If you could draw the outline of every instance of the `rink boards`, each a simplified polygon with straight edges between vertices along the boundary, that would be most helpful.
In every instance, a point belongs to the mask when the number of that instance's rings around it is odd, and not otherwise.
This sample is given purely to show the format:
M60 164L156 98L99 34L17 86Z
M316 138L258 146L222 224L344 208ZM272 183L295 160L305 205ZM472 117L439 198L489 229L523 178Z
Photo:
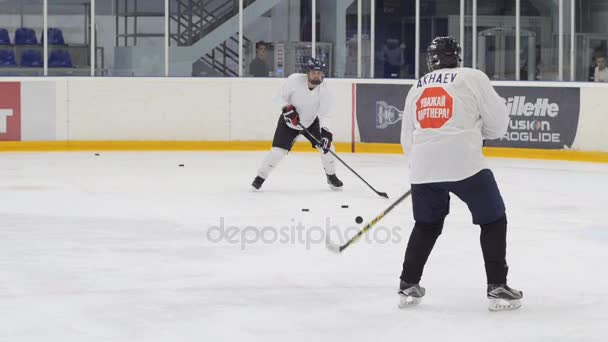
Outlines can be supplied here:
M276 125L277 109L271 98L282 79L224 78L88 78L3 78L0 82L0 151L93 150L259 150L268 148ZM497 92L507 100L511 120L509 130L503 139L491 142L486 149L487 154L493 156L598 161L608 161L608 140L605 136L608 118L605 96L608 85L588 83L554 82L494 82ZM338 149L342 151L400 153L399 140L403 104L407 90L417 81L409 80L372 80L328 79L328 84L335 97L331 126ZM296 149L310 151L310 144L301 142Z

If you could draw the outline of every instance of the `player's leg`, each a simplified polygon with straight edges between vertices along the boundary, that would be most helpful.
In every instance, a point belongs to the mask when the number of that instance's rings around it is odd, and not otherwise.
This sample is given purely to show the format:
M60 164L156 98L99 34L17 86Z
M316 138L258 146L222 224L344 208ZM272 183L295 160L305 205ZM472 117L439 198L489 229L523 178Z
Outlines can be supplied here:
M258 170L258 173L252 184L252 188L259 189L279 162L286 156L291 149L296 139L300 132L287 126L282 117L279 117L273 140L272 147L271 149L262 162Z
M444 220L449 212L449 193L438 185L434 184L412 184L411 188L412 192L412 201L415 224L410 236L405 254L401 276L400 288L398 292L401 298L399 306L402 307L418 304L425 293L425 289L419 286L419 284L425 265L437 239L442 232Z
M481 227L480 242L483 255L488 286L487 295L490 300L490 310L515 309L521 307L522 292L511 288L507 284L508 266L506 260L506 245L507 221L504 202L501 195L492 172L487 168L472 176L460 182L455 182L450 190L467 204L473 217L473 223Z
M343 187L343 182L337 177L336 172L336 161L334 157L330 153L326 153L321 149L319 149L322 165L326 174L327 181L330 186L333 190L339 190ZM322 139L321 130L318 118L307 129L316 139L320 141ZM315 149L317 145L315 140L305 132L303 134L310 142ZM335 152L335 147L331 144L330 150Z
M343 182L337 177L336 172L336 161L334 157L329 153L323 153L323 151L320 151L322 165L326 174L327 181L330 186L333 190L341 190L343 186ZM335 153L335 147L332 145L329 149Z

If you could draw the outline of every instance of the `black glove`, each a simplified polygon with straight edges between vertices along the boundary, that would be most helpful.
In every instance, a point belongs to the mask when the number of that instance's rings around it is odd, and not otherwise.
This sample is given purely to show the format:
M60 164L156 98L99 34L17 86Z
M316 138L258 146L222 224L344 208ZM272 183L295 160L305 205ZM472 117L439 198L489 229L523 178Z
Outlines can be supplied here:
M300 124L300 120L299 115L293 105L287 105L282 108L282 112L283 118L286 124L291 128L296 129L300 129L299 124Z
M321 127L321 141L320 139L321 144L320 146L323 150L325 154L330 150L333 139L333 135L327 128L323 127L322 129Z

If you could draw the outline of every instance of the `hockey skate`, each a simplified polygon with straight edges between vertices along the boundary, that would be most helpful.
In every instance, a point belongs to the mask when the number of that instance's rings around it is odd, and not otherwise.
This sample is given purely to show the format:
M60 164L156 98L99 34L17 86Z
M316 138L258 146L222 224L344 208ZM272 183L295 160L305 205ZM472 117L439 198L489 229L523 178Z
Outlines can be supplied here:
M400 299L399 308L404 308L417 305L421 302L422 298L425 294L425 288L420 286L417 284L411 284L401 280L400 287L398 292Z
M327 182L332 190L337 191L338 191L342 190L343 182L337 178L337 177L335 174L331 175L327 174Z
M517 309L521 307L521 300L523 297L523 292L515 289L511 288L505 284L489 284L487 290L487 297L489 301L489 305L488 307L490 311L496 311L513 310Z
M256 177L252 183L251 185L252 185L254 191L257 190L259 190L263 183L264 183L265 179L259 176L256 176Z

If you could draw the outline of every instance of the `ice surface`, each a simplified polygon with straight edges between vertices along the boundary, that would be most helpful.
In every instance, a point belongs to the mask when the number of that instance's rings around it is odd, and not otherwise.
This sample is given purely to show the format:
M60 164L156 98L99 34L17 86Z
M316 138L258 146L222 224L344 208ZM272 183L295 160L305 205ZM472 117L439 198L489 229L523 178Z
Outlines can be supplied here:
M455 197L443 233L427 265L422 283L428 293L420 307L399 311L397 288L405 246L413 223L409 199L389 214L369 236L338 255L328 252L322 242L326 227L331 226L333 239L338 239L337 233L359 227L354 220L360 214L366 223L392 202L375 195L343 167L337 172L346 185L343 192L328 191L318 155L311 153L291 153L256 194L248 188L265 153L100 153L99 157L91 153L0 154L0 341L337 341L608 341L608 184L608 164L490 159L507 205L509 221L508 252L511 285L524 291L523 307L519 311L494 313L486 310L485 283L477 226L473 226L467 208ZM343 158L372 184L395 199L407 189L407 169L401 155L343 154ZM218 242L221 221L225 232Z

